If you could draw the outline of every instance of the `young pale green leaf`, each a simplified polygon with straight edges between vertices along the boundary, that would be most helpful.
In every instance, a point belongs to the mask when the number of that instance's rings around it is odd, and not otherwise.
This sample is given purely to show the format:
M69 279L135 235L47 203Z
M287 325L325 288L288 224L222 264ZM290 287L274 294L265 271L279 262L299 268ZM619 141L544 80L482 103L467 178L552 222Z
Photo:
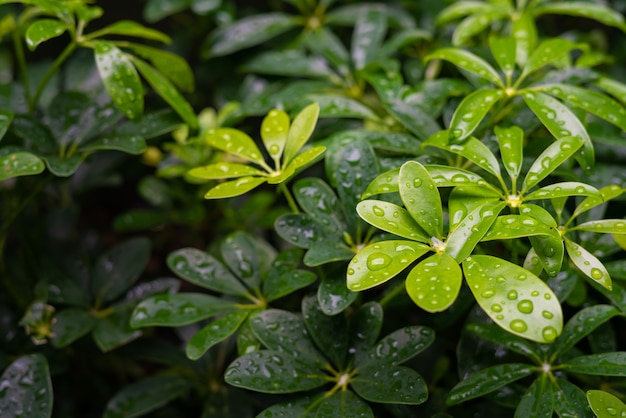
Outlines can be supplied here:
M406 367L398 366L390 366L384 363L374 363L358 369L358 373L350 380L350 384L353 390L361 397L370 402L375 402L416 405L425 402L428 396L428 390L424 379L415 371Z
M191 389L191 383L189 379L185 377L176 375L157 375L140 380L122 388L107 403L103 418L119 418L123 417L132 418L142 416L161 407L168 402L181 396Z
M9 110L5 109L0 109L0 140L3 138L12 122L14 117L14 113Z
M370 224L380 229L398 236L409 239L429 244L430 242L430 237L415 221L411 216L406 209L389 202L376 200L366 200L358 203L356 210L361 218Z
M195 285L221 293L237 296L243 296L248 292L241 282L235 278L225 266L218 260L206 252L193 248L183 248L170 253L167 257L167 266L178 276Z
M508 10L498 8L482 13L474 14L463 19L456 27L453 33L452 40L453 45L458 46L466 44L474 36L484 31L494 22L508 15Z
M349 264L347 271L347 285L350 290L357 291L365 290L376 286L389 280L398 274L406 268L414 261L430 250L428 246L417 242L402 240L391 240L370 244L354 256Z
M134 51L139 56L151 62L154 67L163 75L166 77L180 89L190 93L194 91L194 75L187 61L174 53L160 49L143 45L133 43L127 46Z
M524 133L522 129L517 126L513 126L506 128L497 126L493 129L497 137L500 151L500 154L504 167L508 173L513 183L515 183L521 171L523 159Z
M326 245L329 239L335 241L341 238L341 231L326 230L322 225L314 220L307 214L296 213L285 214L280 216L275 223L275 230L283 239L292 244L302 248L309 248L318 243L322 243Z
M251 177L247 176L235 180L222 183L214 187L207 192L204 197L206 199L218 199L234 197L242 195L264 183L268 180L265 178Z
M442 239L443 235L443 214L440 194L434 182L425 168L420 163L413 161L409 161L401 166L399 176L399 190L400 196L409 214L422 228L431 237Z
M279 174L274 176L269 176L267 180L269 184L278 184L284 182L292 177L302 170L320 160L323 156L327 148L323 146L315 146L295 156Z
M249 165L226 162L218 163L196 168L189 170L187 174L192 177L205 180L217 180L250 176L257 177L264 177L268 174Z
M133 57L133 62L139 71L150 85L176 112L191 128L198 128L198 121L195 112L191 106L178 91L169 79L167 78L156 69L137 57Z
M541 90L554 96L574 106L578 107L595 115L619 127L622 131L626 131L626 108L617 101L602 93L592 90L573 85L565 84L549 84L541 86Z
M535 254L538 258L543 268L549 276L554 277L558 274L561 268L565 251L563 242L561 237L557 237L552 235L537 235L528 237L535 252Z
M261 135L264 145L270 156L275 162L279 162L286 144L290 125L290 119L286 112L277 109L273 109L263 119L261 126Z
M419 107L410 104L405 101L399 100L391 100L384 104L386 110L402 124L409 131L420 139L425 139L438 132L441 128L434 118Z
M485 88L474 91L465 97L458 106L453 114L449 129L451 139L457 142L461 142L472 134L484 118L489 111L506 94L500 89Z
M551 348L552 353L557 354L564 354L576 345L575 344L593 332L598 327L615 316L621 315L621 312L615 307L608 305L594 305L583 309L577 312L565 325L562 333L560 337Z
M523 215L504 215L498 217L490 229L480 241L487 241L499 239L512 239L540 235L550 236L560 241L559 232L554 228L539 221L531 216Z
M52 327L52 332L54 336L52 339L52 343L55 347L60 348L66 347L73 342L92 331L96 324L97 318L89 312L83 309L67 308L62 310L55 315L55 322Z
M536 47L538 37L536 23L529 9L517 15L517 19L513 19L511 29L511 34L516 42L516 61L518 65L522 67L526 65L529 57L535 49Z
M450 406L476 398L490 393L513 382L530 375L535 371L533 366L528 364L516 363L510 363L485 368L470 375L460 382L453 388L449 392L446 402Z
M610 275L601 261L583 247L565 237L564 242L568 255L574 264L588 277L592 279L610 291L612 286Z
M471 254L478 243L484 236L491 227L507 203L498 201L496 202L487 202L482 205L475 208L455 226L453 231L449 235L445 247L445 253L452 257L459 263L463 262Z
M552 418L554 404L551 384L547 373L542 373L529 387L524 394L516 408L514 418L526 418L530 417L537 418Z
M26 31L25 38L28 48L32 51L36 49L39 44L48 40L62 35L68 28L67 24L61 21L53 19L40 19L33 22Z
M357 21L352 34L351 49L352 62L356 70L361 70L368 64L373 61L378 53L387 32L387 16L384 9L372 8L363 13Z
M43 161L35 155L29 152L20 151L1 156L0 157L0 181L15 177L40 174L45 168Z
M316 103L312 103L300 111L296 117L293 120L288 133L287 141L285 145L283 161L286 163L290 162L298 153L310 138L315 128L321 107Z
M212 33L203 49L204 58L223 56L252 46L261 44L295 27L298 23L295 17L281 13L266 13L251 16L240 19L234 23L220 28Z
M504 73L510 75L514 72L516 61L516 39L513 37L505 37L491 36L489 39L489 44L491 53Z
M522 186L523 191L529 190L535 186L574 154L583 144L582 137L563 137L548 146L537 158L528 170Z
M480 176L470 171L449 166L432 164L424 165L437 187L455 187L461 185L467 185L482 186L486 184L486 181Z
M589 196L582 201L575 209L570 218L574 218L585 212L590 210L595 207L603 203L622 195L626 190L621 187L617 185L613 184L613 185L606 186L599 189L601 196Z
M580 230L601 233L626 234L626 220L622 219L602 219L604 220L589 221L578 225L574 227L568 228L569 231L576 230Z
M135 308L131 317L130 324L133 328L137 328L151 326L168 326L173 327L187 325L210 317L218 314L230 312L236 310L236 304L210 295L198 293L179 293L175 294L161 294L149 297L138 304Z
M223 341L227 338L234 334L241 325L248 317L249 310L237 311L229 313L211 322L190 338L186 346L186 354L189 359L196 360L203 356L211 347Z
M409 273L405 282L407 293L416 305L430 313L439 312L447 309L457 298L462 282L462 271L455 259L444 253L438 253L429 257L422 261L415 267Z
M553 342L561 333L563 318L560 304L553 292L542 280L525 269L505 260L496 257L483 255L475 255L462 262L466 280L479 305L499 326L512 333L531 340L543 343Z
M523 69L523 74L530 74L544 67L545 66L557 63L567 57L572 50L577 48L576 44L569 40L564 38L552 38L546 40L539 44L529 57Z
M535 16L540 16L544 14L557 14L568 15L587 18L595 20L606 25L616 27L626 32L626 26L623 15L616 10L613 10L608 7L601 4L592 3L580 1L570 1L565 3L560 3L550 2L542 4L534 9Z
M364 199L380 194L399 192L399 185L398 180L400 169L396 168L389 171L382 173L372 180L360 197Z
M312 294L302 299L302 313L306 327L311 338L315 342L316 346L323 350L325 357L331 361L334 367L341 369L345 366L345 362L348 351L348 325L344 316L340 315L329 316L322 311L319 305L315 294Z
M429 55L424 59L429 60L438 59L448 61L462 69L472 73L495 84L499 87L505 88L499 73L486 61L475 54L459 48L440 48Z
M504 347L506 349L522 355L538 363L543 362L540 356L537 352L536 346L532 343L516 335L514 335L493 324L481 323L471 323L466 326L467 330L482 338Z
M438 13L435 23L439 26L469 15L479 14L483 14L494 10L495 5L480 1L469 1L465 0L454 3L448 6Z
M112 43L107 41L96 41L94 49L95 59L100 76L107 91L118 109L124 113L124 115L130 119L137 119L141 117L143 113L144 104L143 97L143 88L139 76L131 59Z
M587 131L582 123L569 108L556 99L544 93L538 92L528 92L523 94L524 101L547 129L557 140L571 137L575 138L575 142L582 141L582 148L580 151L580 162L584 170L590 170L594 163L594 152L593 145ZM570 153L571 149L561 149L562 153Z
M610 393L600 390L588 390L586 394L589 405L598 418L609 418L615 416L626 416L626 404L614 395Z
M373 418L375 417L369 405L349 390L340 390L335 392L331 395L327 395L319 404L315 411L315 417L323 417L350 418ZM312 416L313 415L288 415L306 418ZM313 408L309 407L307 412L312 412Z
M22 355L8 365L0 377L4 387L0 395L0 410L6 417L40 418L48 418L52 416L53 404L53 389L47 359L41 354Z
M265 163L261 152L252 138L242 131L232 128L220 128L218 129L210 129L206 131L204 139L209 145L220 150L227 152L264 167Z
M574 358L562 364L562 368L567 371L574 373L578 373L590 375L626 377L626 352L617 351L608 353L587 355Z

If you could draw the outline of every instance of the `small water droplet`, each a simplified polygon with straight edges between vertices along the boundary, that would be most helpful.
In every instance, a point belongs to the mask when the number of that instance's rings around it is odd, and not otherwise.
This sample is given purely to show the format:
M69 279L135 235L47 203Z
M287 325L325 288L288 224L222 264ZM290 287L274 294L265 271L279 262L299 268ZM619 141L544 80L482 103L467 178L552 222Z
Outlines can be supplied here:
M547 319L551 319L555 316L550 312L545 310L543 311L542 312L542 316Z
M520 301L517 306L519 311L525 314L531 314L534 308L532 301L525 299L521 301Z
M542 335L545 341L547 342L551 342L555 340L557 336L557 332L555 328L551 326L546 326L542 331Z
M518 294L516 290L510 290L507 294L507 298L510 300L514 300L518 298Z
M493 304L492 303L491 308L492 311L497 313L502 312L503 309L501 305L499 304Z
M480 294L485 298L489 298L495 295L495 293L494 291L490 289L486 289Z

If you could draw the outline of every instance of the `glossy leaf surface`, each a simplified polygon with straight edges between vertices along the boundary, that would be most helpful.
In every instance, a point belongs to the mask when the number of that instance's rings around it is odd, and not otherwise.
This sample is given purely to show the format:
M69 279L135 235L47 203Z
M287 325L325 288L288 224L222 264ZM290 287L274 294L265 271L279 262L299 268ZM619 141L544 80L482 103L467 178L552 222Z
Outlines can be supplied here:
M0 395L0 411L7 416L20 416L24 418L48 418L52 416L53 402L53 389L47 359L41 354L31 354L19 357L6 368L0 378L4 387Z
M128 46L139 56L147 60L163 75L173 83L180 89L187 92L193 92L194 88L194 75L189 65L184 59L177 55L168 51L139 44L132 44Z
M412 269L407 278L405 283L408 294L417 305L428 312L439 312L448 308L456 299L462 283L462 274L461 269L456 261L451 257L444 253L438 253L423 260L416 267Z
M504 87L499 74L488 62L476 55L463 49L451 48L443 48L433 52L425 58L429 60L436 59L446 60L450 62L462 69L470 72L495 84L500 87Z
M562 14L588 18L593 19L606 25L614 26L626 32L626 27L623 15L601 4L590 3L578 1L572 1L565 3L549 3L538 6L535 10L535 15L548 14Z
M261 178L246 176L238 179L221 183L209 190L204 196L205 199L218 199L234 197L242 195L266 182L267 178Z
M370 224L380 229L401 237L425 243L430 243L430 238L422 228L416 223L407 210L400 206L385 201L373 200L366 200L359 203L356 208L357 212L361 218Z
M264 118L261 125L261 136L265 147L272 158L276 161L278 161L282 155L287 139L290 126L290 119L286 112L277 109L273 109Z
M81 309L67 308L59 312L55 315L56 321L52 327L52 331L54 335L52 342L55 347L61 348L67 346L79 338L92 331L96 323L96 317L89 312Z
M595 305L583 309L577 312L565 325L562 333L560 337L555 343L552 349L554 353L565 353L576 345L575 344L593 332L598 327L607 321L616 316L620 315L619 310L612 306L608 305Z
M287 140L284 151L284 161L290 161L295 157L312 135L316 125L320 110L318 103L312 103L300 111L296 117L293 120L289 129Z
M20 176L35 175L44 171L45 166L42 160L35 155L29 152L15 152L7 155L0 156L0 181L11 178Z
M351 381L351 386L359 396L371 402L379 402L401 404L420 404L426 401L428 392L426 384L421 376L415 371L409 368L400 366L390 366L386 364L374 363L358 369L358 373Z
M568 255L575 265L588 277L592 279L611 291L612 285L611 279L605 267L600 260L580 245L566 238L565 239L565 246Z
M522 129L516 126L505 128L495 126L494 131L498 139L498 143L500 151L500 155L504 166L514 183L521 172L523 159L524 133Z
M36 49L38 45L48 40L62 35L67 29L67 25L59 20L51 19L39 19L31 24L26 31L25 38L28 48L32 51Z
M547 374L541 374L529 387L524 394L516 408L514 417L517 418L534 417L539 418L552 418L553 414L553 409L554 403L552 393L552 389L549 378Z
M614 352L599 354L594 354L577 357L568 361L563 364L564 369L573 373L578 373L590 375L626 377L626 352L618 351Z
M438 189L424 166L416 162L407 162L400 167L399 180L399 193L407 211L429 236L437 238L442 238L443 234L443 215L441 205L441 200Z
M589 390L586 394L588 402L594 413L600 418L608 418L612 416L621 416L626 415L626 405L618 398L614 395L601 390Z
M187 357L193 360L199 359L203 354L213 346L221 342L235 333L240 326L246 319L249 313L248 311L236 311L227 314L213 321L204 327L190 338L186 346L186 353Z
M491 108L504 96L504 92L500 89L479 89L467 95L457 107L450 123L450 135L453 140L460 142L472 134L485 117Z

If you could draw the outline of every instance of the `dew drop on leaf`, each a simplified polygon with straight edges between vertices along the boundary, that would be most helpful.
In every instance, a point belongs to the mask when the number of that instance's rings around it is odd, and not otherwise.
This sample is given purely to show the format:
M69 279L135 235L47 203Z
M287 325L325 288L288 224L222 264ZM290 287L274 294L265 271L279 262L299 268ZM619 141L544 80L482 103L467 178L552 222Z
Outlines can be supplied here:
M532 312L534 308L532 301L528 300L529 299L524 299L518 303L518 309L521 313L528 314L532 313Z
M391 258L387 254L381 253L373 253L368 256L366 263L369 269L375 271L383 269L387 267L391 264Z
M518 332L524 332L527 330L527 326L526 322L520 319L516 319L512 321L511 320L510 326L511 330Z

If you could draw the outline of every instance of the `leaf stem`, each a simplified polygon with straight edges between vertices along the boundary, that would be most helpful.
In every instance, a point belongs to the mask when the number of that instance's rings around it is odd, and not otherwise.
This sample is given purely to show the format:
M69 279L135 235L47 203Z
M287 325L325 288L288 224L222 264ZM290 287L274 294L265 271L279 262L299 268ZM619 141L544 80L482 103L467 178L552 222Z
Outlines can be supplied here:
M280 183L278 187L286 199L289 205L289 206L293 213L300 213L300 212L294 198L286 184L287 183Z
M18 63L19 70L22 81L26 103L28 103L30 108L31 98L30 83L28 74L23 46L20 40L19 34L19 30L16 28L13 32L13 40L15 52Z
M34 96L33 96L31 101L29 103L29 110L32 114L36 107L40 97L48 83L52 77L59 68L67 59L76 48L78 44L74 41L70 42L49 68L40 82Z

